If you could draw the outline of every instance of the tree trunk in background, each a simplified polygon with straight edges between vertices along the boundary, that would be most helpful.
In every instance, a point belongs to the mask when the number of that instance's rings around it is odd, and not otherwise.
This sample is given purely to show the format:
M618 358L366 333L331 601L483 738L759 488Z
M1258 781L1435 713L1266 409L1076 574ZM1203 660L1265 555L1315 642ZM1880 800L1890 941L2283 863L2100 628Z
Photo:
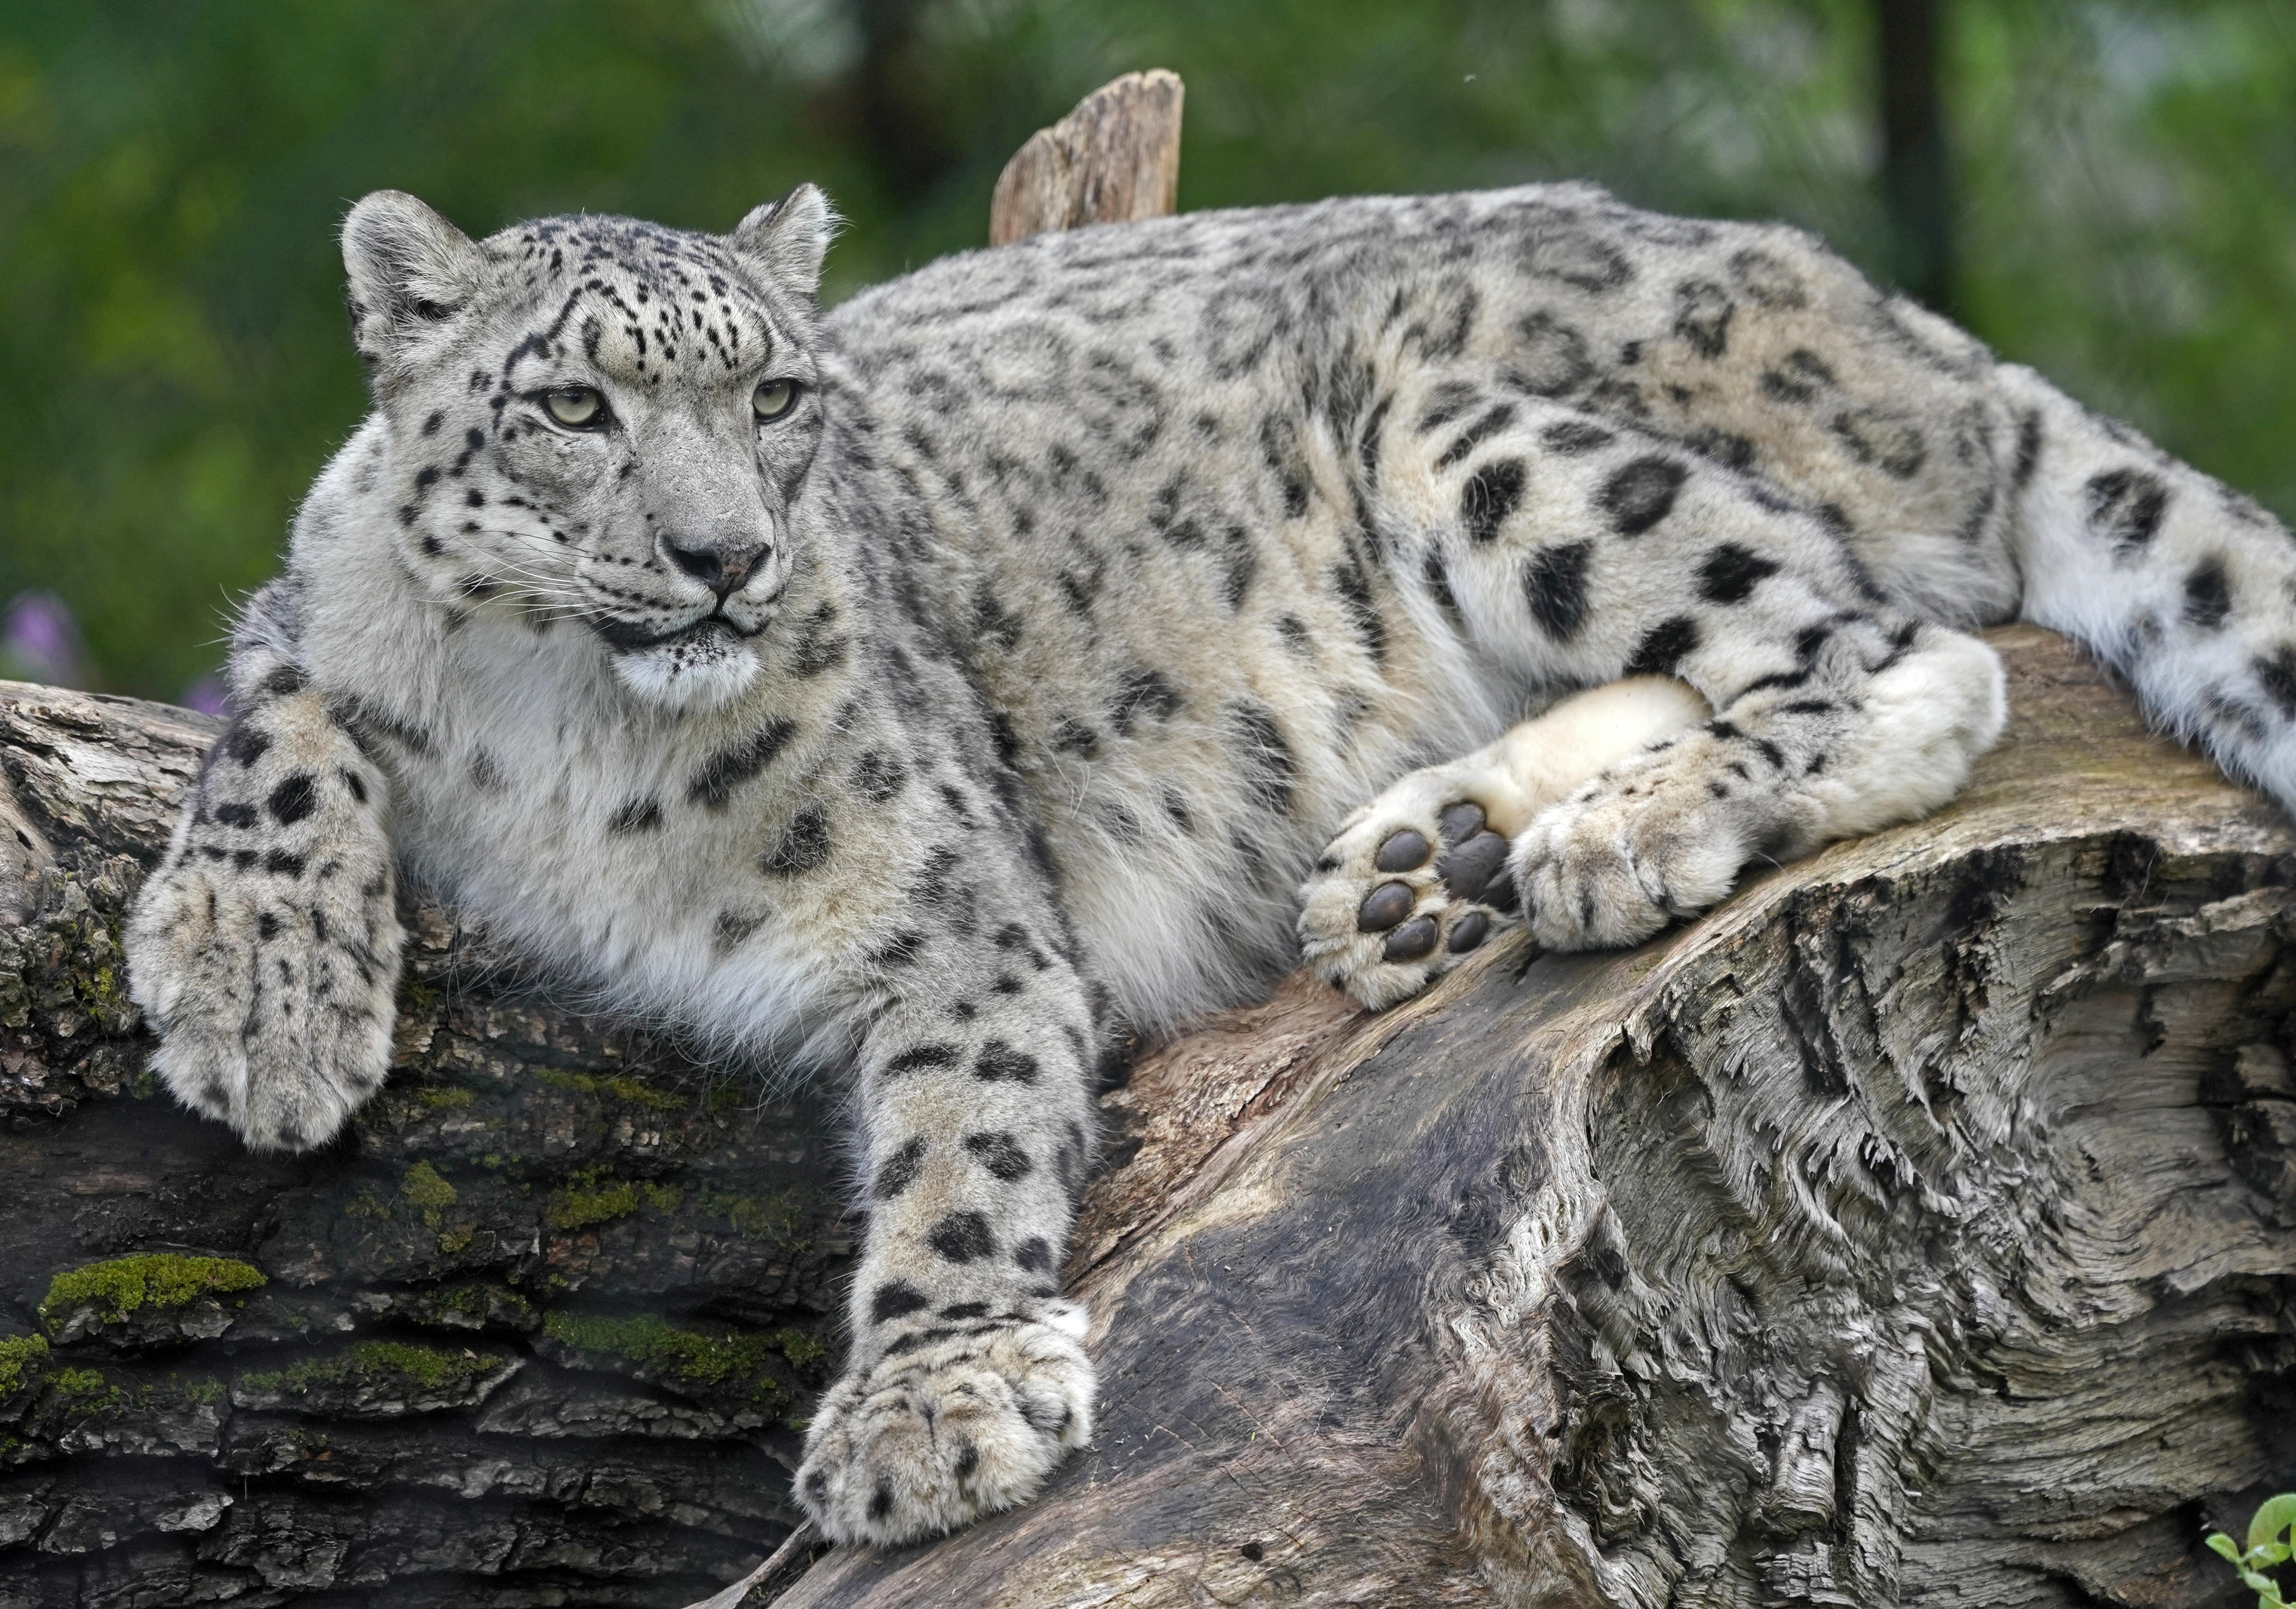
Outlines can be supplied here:
M917 21L923 8L919 0L857 0L854 12L864 45L849 86L859 139L894 198L911 203L931 191L950 170L955 159L942 110L935 102L934 79L918 41Z
M1940 314L1953 314L1951 188L1939 89L1944 0L1874 0L1882 156L1882 189L1891 226L1890 276L1899 288Z

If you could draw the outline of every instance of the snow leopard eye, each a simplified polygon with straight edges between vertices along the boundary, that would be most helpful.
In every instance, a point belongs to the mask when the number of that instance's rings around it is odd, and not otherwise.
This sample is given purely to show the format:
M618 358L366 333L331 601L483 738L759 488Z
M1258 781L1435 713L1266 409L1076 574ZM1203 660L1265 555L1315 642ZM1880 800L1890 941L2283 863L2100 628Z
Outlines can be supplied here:
M777 420L789 412L797 400L800 388L794 380L783 379L764 380L757 387L752 398L753 412L761 422Z
M545 404L553 418L562 424L575 429L594 428L604 423L607 416L603 395L593 387L566 387L545 393Z

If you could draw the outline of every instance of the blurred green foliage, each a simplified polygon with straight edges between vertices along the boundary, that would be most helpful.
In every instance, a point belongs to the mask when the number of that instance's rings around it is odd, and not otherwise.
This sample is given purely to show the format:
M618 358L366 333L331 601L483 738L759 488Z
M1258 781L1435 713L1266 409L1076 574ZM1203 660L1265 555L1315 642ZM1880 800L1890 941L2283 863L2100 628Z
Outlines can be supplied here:
M344 336L333 229L351 200L379 185L415 191L476 233L544 210L615 210L716 230L804 177L824 183L852 223L832 259L832 297L982 239L994 175L1024 136L1119 71L1168 65L1187 80L1184 208L1583 176L1666 210L1793 218L1879 272L1890 238L1877 201L1873 24L1867 0L0 0L0 595L52 588L76 613L97 676L111 686L170 698L214 664L229 600L268 574L301 489L363 412L362 381ZM2296 7L2273 0L1948 0L1946 99L1957 198L1958 312L1984 339L2292 515L2296 506Z

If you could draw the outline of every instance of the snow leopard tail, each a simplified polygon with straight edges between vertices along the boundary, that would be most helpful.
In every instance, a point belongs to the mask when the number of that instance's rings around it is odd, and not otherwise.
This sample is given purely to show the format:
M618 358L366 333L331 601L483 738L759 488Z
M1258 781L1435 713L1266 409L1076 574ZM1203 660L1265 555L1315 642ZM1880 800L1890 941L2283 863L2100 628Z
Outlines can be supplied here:
M2296 543L2279 521L2251 499L2169 456L2133 430L2090 413L2027 368L2005 365L1997 373L2020 427L2012 478L2017 501L2009 539L2022 577L2021 618L2070 636L2127 678L2155 725L2204 747L2226 774L2258 787L2296 815Z

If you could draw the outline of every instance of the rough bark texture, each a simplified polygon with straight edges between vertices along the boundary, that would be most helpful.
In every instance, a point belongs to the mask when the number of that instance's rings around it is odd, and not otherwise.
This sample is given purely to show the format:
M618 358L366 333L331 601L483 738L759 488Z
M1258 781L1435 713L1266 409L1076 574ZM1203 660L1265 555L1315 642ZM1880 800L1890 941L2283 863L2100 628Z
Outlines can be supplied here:
M1037 1504L928 1548L825 1556L784 1605L1900 1602L2232 1604L2231 1573L2195 1547L2201 1524L2296 1476L2292 1409L2296 832L2197 758L2143 732L2124 698L2061 641L2022 629L1997 636L2013 663L2013 731L1946 813L1762 876L1718 913L1624 956L1535 957L1518 936L1398 1011L1371 1019L1307 982L1148 1054L1109 1103L1117 1161L1090 1191L1070 1281L1095 1307L1106 1397L1099 1435ZM442 911L416 907L400 1070L346 1142L320 1157L258 1160L153 1092L118 967L118 923L211 727L180 710L0 686L0 1605L683 1605L752 1566L788 1532L792 1426L832 1358L834 1290L851 1244L829 1094L766 1100L646 1039L550 1007Z
M1184 94L1180 78L1159 69L1121 77L1087 96L1065 119L1032 135L1003 169L991 200L990 244L1002 245L1037 233L1101 223L1132 221L1168 215L1176 209Z
M2197 1546L2200 1531L2296 1474L2289 1386L2296 1242L2296 1090L2288 1065L2296 991L2296 833L2268 806L2142 729L2123 696L2061 641L2022 628L1996 634L2013 666L2013 727L1960 801L1938 816L1759 877L1719 912L1628 954L1539 957L1516 935L1409 1005L1369 1020L1305 982L1145 1058L1110 1104L1136 1154L1092 1186L1070 1277L1094 1308L1105 1396L1096 1438L1037 1503L928 1548L828 1555L781 1605L1035 1605L1911 1603L2172 1605L2240 1601L2229 1572Z
M668 1045L548 1006L440 909L413 906L397 1071L345 1142L311 1157L257 1157L156 1090L119 960L119 923L215 727L183 710L0 682L0 1606L683 1605L758 1562L798 1518L786 1490L804 1405L834 1362L836 1290L850 1256L834 1098L818 1090L776 1099L697 1067Z

